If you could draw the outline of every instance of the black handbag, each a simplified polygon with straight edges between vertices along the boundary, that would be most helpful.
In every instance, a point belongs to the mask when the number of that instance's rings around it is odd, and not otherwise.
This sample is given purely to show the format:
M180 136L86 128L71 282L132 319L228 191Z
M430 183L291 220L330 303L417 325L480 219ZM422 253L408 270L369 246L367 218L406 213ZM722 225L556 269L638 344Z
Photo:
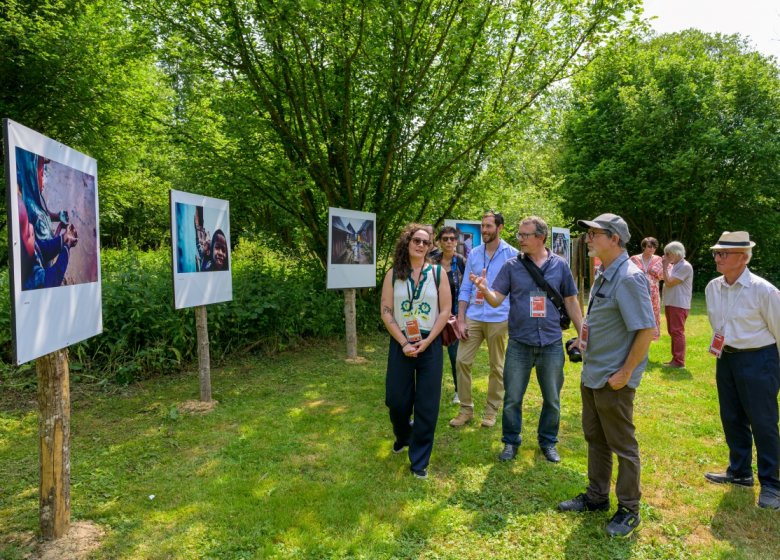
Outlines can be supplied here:
M560 326L562 330L568 329L571 324L571 320L566 310L563 298L554 288L547 283L540 268L525 254L520 260L523 263L536 284L543 289L558 311L560 315Z

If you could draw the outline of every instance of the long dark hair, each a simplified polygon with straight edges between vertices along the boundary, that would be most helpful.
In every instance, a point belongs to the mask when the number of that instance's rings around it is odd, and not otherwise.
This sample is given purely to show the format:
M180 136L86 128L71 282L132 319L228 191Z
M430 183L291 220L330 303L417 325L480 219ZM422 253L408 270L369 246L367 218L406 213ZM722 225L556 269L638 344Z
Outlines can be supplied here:
M405 227L400 235L395 247L393 263L393 270L396 279L407 280L411 269L411 265L408 248L412 237L415 232L421 230L427 232L424 225L417 223L410 223Z

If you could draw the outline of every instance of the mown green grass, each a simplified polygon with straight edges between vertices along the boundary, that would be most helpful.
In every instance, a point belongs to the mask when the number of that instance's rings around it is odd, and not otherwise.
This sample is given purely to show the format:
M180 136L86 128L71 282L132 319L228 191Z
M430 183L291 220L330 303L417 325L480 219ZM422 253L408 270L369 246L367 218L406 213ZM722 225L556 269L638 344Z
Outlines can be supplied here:
M660 365L670 358L668 335L652 345L648 372L637 394L635 417L643 460L643 524L632 539L611 541L602 530L610 514L559 514L555 504L582 491L586 483L586 449L579 426L578 364L567 364L560 441L561 465L548 464L536 449L535 429L542 397L534 380L526 397L524 443L515 463L498 463L500 424L488 430L474 424L455 431L446 425L458 408L448 403L452 393L450 374L445 370L442 408L428 481L415 480L408 472L408 458L391 454L392 434L384 403L385 335L362 339L360 351L368 363L346 364L341 341L320 342L271 358L240 357L211 373L217 409L209 415L179 414L175 405L198 396L197 374L170 376L137 384L110 394L75 386L72 410L72 518L102 524L108 536L93 558L149 559L166 558L445 558L589 558L776 558L780 553L780 514L755 508L757 490L723 488L704 482L703 471L725 467L728 455L718 419L713 360L706 351L710 336L702 301L698 299L688 325L688 370L667 370ZM29 551L22 538L37 530L37 416L33 394L20 395L0 410L0 558L21 558ZM486 351L481 351L475 368L477 413L485 397Z

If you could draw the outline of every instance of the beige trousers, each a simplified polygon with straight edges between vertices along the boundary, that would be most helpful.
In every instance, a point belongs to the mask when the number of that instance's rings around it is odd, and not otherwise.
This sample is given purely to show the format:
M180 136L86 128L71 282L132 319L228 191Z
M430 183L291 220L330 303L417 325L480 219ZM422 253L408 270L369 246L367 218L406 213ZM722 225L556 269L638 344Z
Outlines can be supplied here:
M461 404L461 411L473 415L474 407L472 396L472 366L476 355L483 340L487 342L490 366L486 415L496 415L502 405L504 396L503 371L508 335L508 321L494 323L477 321L465 318L469 333L469 338L460 341L456 360L456 368L458 380L458 394Z

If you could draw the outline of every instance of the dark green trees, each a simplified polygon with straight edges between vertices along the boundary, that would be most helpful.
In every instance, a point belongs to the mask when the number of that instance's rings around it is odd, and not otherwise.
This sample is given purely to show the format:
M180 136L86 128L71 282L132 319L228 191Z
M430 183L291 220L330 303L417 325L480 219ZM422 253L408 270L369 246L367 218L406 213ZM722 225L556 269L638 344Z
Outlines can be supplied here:
M780 225L780 73L776 63L750 51L738 37L713 36L692 30L637 42L629 42L605 53L573 81L573 102L565 121L559 164L564 177L564 214L580 217L611 211L626 217L637 239L650 235L658 238L662 244L676 239L683 242L692 258L713 269L706 249L725 230L748 230L761 246L752 266L762 267L767 275L780 274Z

